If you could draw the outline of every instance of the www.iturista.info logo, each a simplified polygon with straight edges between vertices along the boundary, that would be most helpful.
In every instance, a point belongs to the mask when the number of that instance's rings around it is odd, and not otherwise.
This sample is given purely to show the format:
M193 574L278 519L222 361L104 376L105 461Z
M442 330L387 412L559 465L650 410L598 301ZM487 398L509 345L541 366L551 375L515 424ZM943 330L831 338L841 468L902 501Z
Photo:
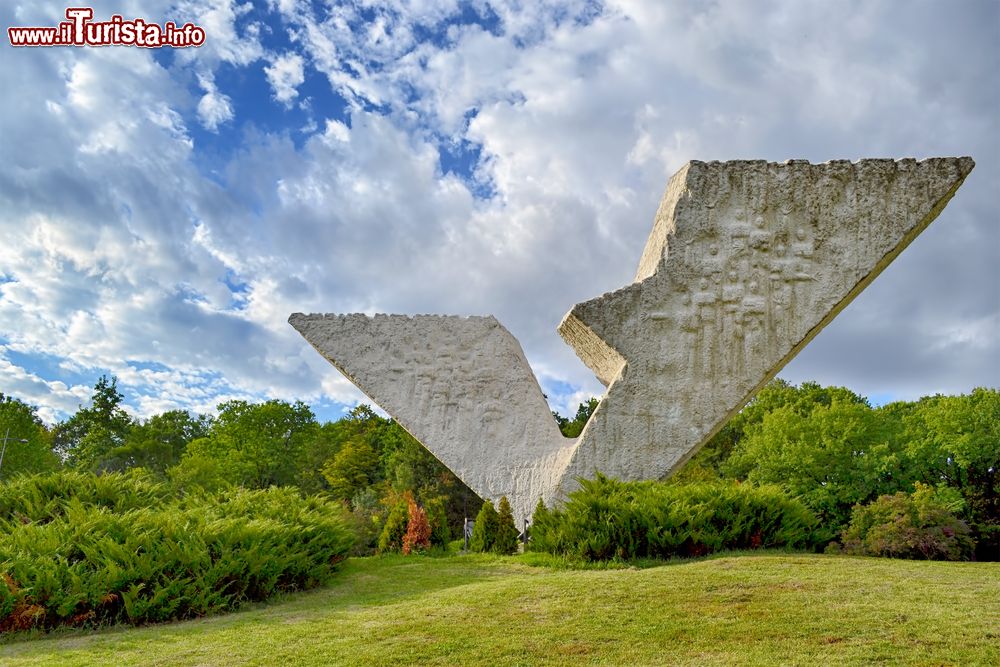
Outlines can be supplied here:
M9 27L7 31L10 44L16 47L71 46L110 46L119 45L149 48L172 47L179 48L200 46L205 42L206 34L204 29L189 22L180 27L171 21L162 25L139 18L126 20L120 15L114 15L107 21L93 22L94 10L88 7L66 8L65 15L67 20L54 27Z

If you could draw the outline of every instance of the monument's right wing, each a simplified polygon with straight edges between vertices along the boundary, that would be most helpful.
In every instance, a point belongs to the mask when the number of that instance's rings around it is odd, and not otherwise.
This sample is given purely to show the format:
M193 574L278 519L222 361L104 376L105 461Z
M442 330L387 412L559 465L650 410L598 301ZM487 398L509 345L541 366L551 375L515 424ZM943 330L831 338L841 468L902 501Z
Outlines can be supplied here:
M572 488L576 477L591 477L596 470L624 479L659 478L678 468L854 298L940 213L975 165L971 158L837 161L814 165L804 161L769 163L762 161L690 162L669 183L633 284L574 307L560 326L560 334L610 388L584 431L563 480L563 490Z

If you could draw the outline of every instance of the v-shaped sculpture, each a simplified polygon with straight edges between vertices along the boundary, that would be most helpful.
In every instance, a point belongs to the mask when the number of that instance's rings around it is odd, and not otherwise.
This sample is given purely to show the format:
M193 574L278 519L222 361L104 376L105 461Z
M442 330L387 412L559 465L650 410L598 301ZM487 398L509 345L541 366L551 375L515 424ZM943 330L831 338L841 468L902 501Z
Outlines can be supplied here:
M294 314L288 320L312 346L483 498L508 497L518 520L528 517L540 497L549 505L596 472L627 480L658 479L675 472L884 269L939 214L974 167L972 158L836 161L815 165L797 159L780 164L762 161L690 162L669 180L633 284L572 307L558 331L608 389L579 438L563 438L518 342L494 317Z

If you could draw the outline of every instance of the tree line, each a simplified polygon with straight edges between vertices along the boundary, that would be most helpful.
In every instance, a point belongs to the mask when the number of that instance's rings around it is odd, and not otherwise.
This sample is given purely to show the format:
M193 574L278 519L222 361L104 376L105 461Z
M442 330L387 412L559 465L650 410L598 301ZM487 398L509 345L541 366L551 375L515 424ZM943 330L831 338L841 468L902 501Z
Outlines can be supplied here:
M339 420L321 424L305 403L227 401L213 417L172 410L140 421L129 417L114 376L98 380L90 404L49 429L31 405L0 393L0 435L10 428L7 451L0 466L0 478L66 468L102 473L138 469L179 489L198 487L208 490L294 486L304 494L321 494L346 503L354 515L362 549L402 550L412 501L427 515L433 545L460 536L464 518L478 515L482 501L396 422L380 416L366 405L356 407ZM1000 392L982 387L962 396L934 396L875 407L850 389L807 382L797 386L775 379L713 437L669 483L676 484L730 480L780 487L788 496L801 500L833 535L849 526L854 510L884 497L933 489L971 527L978 559L997 560L1000 550ZM577 437L599 404L595 398L581 404L572 420L553 413L564 435Z
M0 482L16 476L70 469L98 474L134 471L168 483L179 492L196 488L211 492L232 488L265 489L273 486L296 487L304 495L319 494L348 504L355 516L359 554L378 547L381 537L384 550L400 550L406 529L407 499L412 497L430 518L435 543L446 543L451 535L459 535L466 515L475 516L482 501L396 422L382 417L366 405L359 405L337 421L320 423L305 403L276 400L254 403L235 399L219 405L216 416L195 415L182 410L167 411L142 420L134 419L123 409L124 399L115 377L102 376L96 383L90 403L50 428L38 417L36 408L14 397L0 395L0 435L10 428L7 453L0 467ZM399 523L383 536L386 523Z
M919 506L933 489L938 505L949 506L955 515L969 525L976 547L977 559L1000 561L1000 390L980 388L959 397L938 395L873 407L867 399L847 389L806 382L798 386L779 380L772 381L738 414L675 476L677 482L722 479L780 486L789 496L800 499L830 532L839 535L848 528L857 509L904 494Z

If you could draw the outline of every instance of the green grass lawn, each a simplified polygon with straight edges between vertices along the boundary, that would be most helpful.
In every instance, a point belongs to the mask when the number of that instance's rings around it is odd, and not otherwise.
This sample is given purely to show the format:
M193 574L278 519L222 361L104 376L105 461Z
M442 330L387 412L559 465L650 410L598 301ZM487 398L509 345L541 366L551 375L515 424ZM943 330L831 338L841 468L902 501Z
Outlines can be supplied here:
M580 570L535 566L547 559L534 555L496 559L470 556L350 559L331 586L232 614L181 623L87 633L75 631L0 645L0 665L265 665L269 667L300 665L580 665L845 664L1000 665L1000 564L920 562L810 555L754 554L685 561L643 569Z

